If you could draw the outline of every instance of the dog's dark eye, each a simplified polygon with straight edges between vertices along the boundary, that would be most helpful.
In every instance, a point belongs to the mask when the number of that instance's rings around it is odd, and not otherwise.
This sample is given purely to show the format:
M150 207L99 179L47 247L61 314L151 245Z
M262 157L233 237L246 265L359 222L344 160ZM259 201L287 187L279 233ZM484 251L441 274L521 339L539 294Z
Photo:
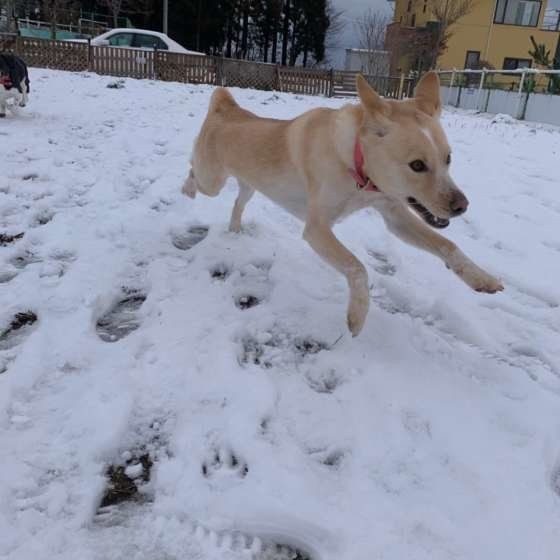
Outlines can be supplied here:
M409 166L413 171L418 172L423 172L427 171L427 167L425 163L421 160L415 160L411 162L410 161Z
M446 163L448 166L451 162L451 154L448 154L446 159Z

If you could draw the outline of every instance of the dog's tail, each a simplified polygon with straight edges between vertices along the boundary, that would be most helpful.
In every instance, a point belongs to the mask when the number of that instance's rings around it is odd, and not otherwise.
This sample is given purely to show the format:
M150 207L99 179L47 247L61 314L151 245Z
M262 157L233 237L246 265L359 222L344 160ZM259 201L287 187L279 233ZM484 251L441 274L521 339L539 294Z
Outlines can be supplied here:
M209 108L209 113L222 113L226 112L231 109L239 107L237 103L231 94L227 89L222 87L218 87L213 93L211 97Z

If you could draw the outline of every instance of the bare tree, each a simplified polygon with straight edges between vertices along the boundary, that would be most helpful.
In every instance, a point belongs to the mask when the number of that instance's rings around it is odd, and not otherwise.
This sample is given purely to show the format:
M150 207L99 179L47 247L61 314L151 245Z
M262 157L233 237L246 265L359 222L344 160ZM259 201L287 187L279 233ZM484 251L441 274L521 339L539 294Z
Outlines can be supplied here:
M57 33L57 24L62 23L65 17L68 17L68 13L66 13L73 2L73 0L42 0L42 11L47 20L50 24L50 29L51 39L56 39Z
M437 60L446 49L448 42L453 33L452 26L459 20L471 12L476 0L432 0L431 5L432 12L438 22L437 40L432 55L432 67L437 66Z
M384 11L369 8L355 24L357 34L360 47L363 51L362 55L362 59L365 63L365 72L370 75L380 75L388 72L388 61L386 56L381 52L384 48L386 28L392 18Z
M344 20L345 11L343 10L335 8L332 0L328 0L326 8L326 13L329 20L329 23L326 36L326 47L332 47L347 24Z
M325 45L326 51L325 58L320 65L327 66L331 65L331 61L328 52L332 49L336 48L340 35L346 26L344 10L335 8L332 0L327 1L326 11L329 22L326 34Z
M112 24L114 28L119 27L118 22L120 16L125 14L128 15L144 16L145 18L151 15L155 9L153 0L97 0L98 4L107 8L112 18Z
M0 15L5 15L5 19L0 18L0 31L13 33L17 32L17 23L15 5L15 0L0 0Z
M118 27L118 20L119 16L123 11L128 3L128 0L98 0L98 3L102 6L106 7L109 11L112 17L113 23L113 27L116 28Z

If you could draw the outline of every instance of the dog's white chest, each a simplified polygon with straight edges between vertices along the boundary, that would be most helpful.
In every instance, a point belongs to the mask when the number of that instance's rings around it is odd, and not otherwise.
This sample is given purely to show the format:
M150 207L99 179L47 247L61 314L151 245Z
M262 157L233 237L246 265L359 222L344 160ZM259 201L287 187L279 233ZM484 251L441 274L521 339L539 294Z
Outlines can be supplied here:
M259 185L259 191L265 196L300 220L305 221L307 212L307 198L305 186L299 183L296 177L291 176L277 179L263 185Z

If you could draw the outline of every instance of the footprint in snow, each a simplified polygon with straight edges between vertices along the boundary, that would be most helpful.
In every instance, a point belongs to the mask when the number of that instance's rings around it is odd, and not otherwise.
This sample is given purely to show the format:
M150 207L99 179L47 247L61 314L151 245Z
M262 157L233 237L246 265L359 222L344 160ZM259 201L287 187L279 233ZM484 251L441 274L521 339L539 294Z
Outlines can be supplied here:
M0 246L6 246L13 243L18 240L22 238L24 236L24 232L20 232L20 233L12 235L7 234L3 233L0 233Z
M231 272L228 266L224 264L218 264L213 267L209 272L212 279L223 281L227 279Z
M347 453L343 449L323 448L318 449L313 449L309 450L309 455L316 460L322 465L332 470L338 470L344 461Z
M39 179L39 175L37 173L33 172L29 172L21 177L23 181L34 181Z
M312 560L312 557L302 550L289 545L278 543L270 543L265 546L261 558L264 560Z
M17 272L10 271L6 271L4 272L0 272L0 284L7 283L14 279L17 276Z
M30 334L32 325L37 322L37 316L33 311L29 310L28 311L16 313L9 324L0 333L0 350L7 350L12 348L19 344Z
M246 310L256 306L266 300L271 290L271 285L269 277L269 273L272 263L267 261L259 261L247 264L240 269L240 274L235 281L234 298L234 302L237 308L242 310Z
M48 224L53 218L55 214L53 210L47 209L41 211L36 214L33 220L32 225L34 227L42 226Z
M331 394L342 384L343 380L339 374L333 369L328 369L330 370L310 371L306 373L305 378L308 385L314 392L325 394Z
M323 342L315 340L311 338L296 338L293 343L296 350L301 356L305 356L311 354L316 354L323 350L328 350L329 348L327 344Z
M150 480L153 461L150 454L146 453L140 456L135 456L131 454L124 464L116 465L110 465L106 471L107 485L99 507L99 509L131 501L142 501L146 498L140 492L141 486Z
M96 329L98 335L104 342L115 342L125 337L140 327L141 322L137 312L147 298L146 294L133 290L125 290L123 296L104 314L97 320Z
M167 141L163 140L159 141L155 141L154 144L155 145L154 152L156 154L162 156L167 154Z
M202 475L206 478L211 478L220 475L234 476L242 479L246 477L249 471L247 463L236 456L231 450L223 448L214 449L210 458L203 462L201 469Z
M374 259L374 270L380 274L389 276L393 276L396 272L396 267L393 265L385 254L377 251L372 250L368 250L368 255Z
M172 244L178 249L184 251L189 250L196 245L205 239L209 230L208 226L190 226L186 232L172 234Z
M54 277L59 278L63 277L71 263L77 259L76 255L71 251L60 249L55 249L49 256L49 261L44 262L39 273L39 277Z
M288 362L292 362L299 363L310 355L318 354L321 351L329 349L329 345L325 343L315 340L309 337L304 338L302 337L292 338L289 334L282 332L264 332L257 338L250 336L244 337L241 341L241 352L239 358L240 365L244 365L254 364L266 369ZM325 382L325 386L330 387L329 383Z
M28 265L36 263L41 262L41 258L36 254L30 250L24 250L11 258L9 262L17 269L25 269Z
M260 302L260 299L258 297L251 295L240 295L235 300L235 304L239 309L244 310L257 306Z

